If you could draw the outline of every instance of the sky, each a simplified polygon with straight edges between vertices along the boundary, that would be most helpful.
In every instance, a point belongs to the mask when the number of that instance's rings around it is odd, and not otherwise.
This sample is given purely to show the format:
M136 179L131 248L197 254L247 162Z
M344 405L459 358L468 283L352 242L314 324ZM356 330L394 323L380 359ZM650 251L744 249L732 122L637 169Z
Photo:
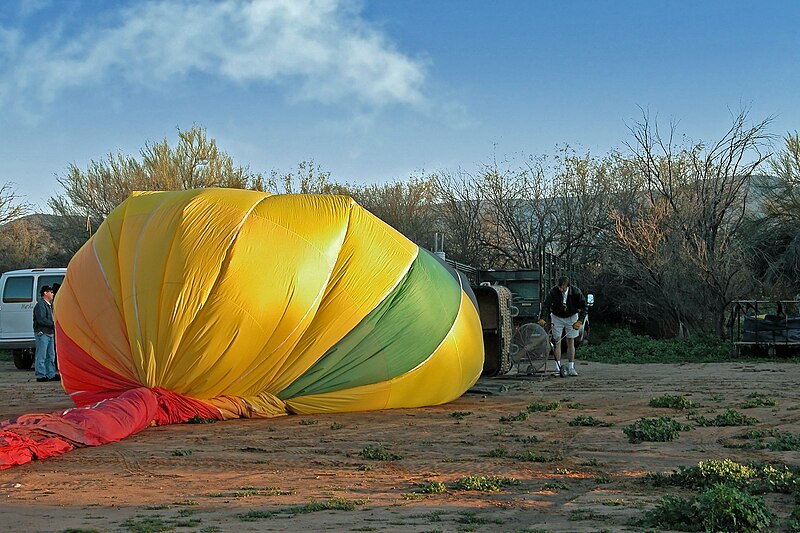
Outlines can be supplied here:
M754 122L771 118L769 130L777 140L800 129L800 2L735 0L680 1L576 0L552 1L526 0L0 0L0 185L7 184L38 211L49 212L46 199L64 192L58 181L72 164L82 169L113 154L137 155L146 143L177 140L178 131L200 125L235 162L256 172L291 172L301 161L313 161L337 182L386 183L434 172L475 171L492 161L553 153L561 145L600 157L633 141L629 128L645 114L667 127L671 121L692 140L709 142L721 138L742 109Z

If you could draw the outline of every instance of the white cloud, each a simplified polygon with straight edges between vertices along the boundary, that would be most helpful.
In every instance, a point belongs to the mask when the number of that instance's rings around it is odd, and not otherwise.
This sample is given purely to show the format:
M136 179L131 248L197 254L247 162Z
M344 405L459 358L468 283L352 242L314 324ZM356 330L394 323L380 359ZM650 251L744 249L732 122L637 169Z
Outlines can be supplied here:
M65 89L117 82L153 86L197 72L241 83L283 84L291 97L328 103L350 101L376 106L388 104L419 104L423 100L421 89L426 74L423 63L397 51L386 37L361 18L352 0L225 0L219 1L161 0L133 3L118 12L114 24L103 18L83 22L79 32L56 20L56 30L19 39L16 30L0 28L0 41L12 44L0 58L0 65L5 72L0 81L0 103L31 94L44 103L58 99Z

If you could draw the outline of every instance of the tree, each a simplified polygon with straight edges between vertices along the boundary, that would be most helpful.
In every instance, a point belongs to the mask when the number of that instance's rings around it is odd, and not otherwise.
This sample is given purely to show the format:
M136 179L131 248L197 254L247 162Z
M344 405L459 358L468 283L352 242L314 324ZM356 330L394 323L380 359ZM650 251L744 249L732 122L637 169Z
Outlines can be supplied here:
M175 148L171 147L166 139L157 143L147 143L140 153L140 159L122 154L110 154L106 160L92 161L85 171L72 164L65 175L57 180L64 188L63 195L50 198L49 204L54 213L62 217L63 222L57 237L73 254L116 206L123 202L133 191L178 190L209 187L251 188L263 190L264 182L260 174L250 172L249 168L236 166L228 154L219 150L214 139L209 139L204 128L194 126L186 131L178 131L179 140Z
M483 191L477 178L462 170L451 173L445 172L435 175L433 181L434 194L436 198L438 216L436 228L443 238L447 257L464 264L477 267L486 266L486 256L481 241L482 212L484 208Z
M360 205L422 247L431 248L434 241L437 223L437 212L435 206L435 195L434 178L430 176L410 176L407 181L395 181L385 184L376 184L357 187L353 185L349 192Z
M4 224L20 217L26 213L30 208L25 204L20 202L15 191L12 189L10 184L5 184L0 187L0 225Z
M770 139L766 131L769 119L750 125L744 111L733 118L733 126L716 142L709 145L676 142L674 123L666 137L661 135L657 125L646 116L630 128L635 141L628 144L633 162L644 183L644 196L639 210L632 214L614 213L616 245L625 256L619 265L627 267L623 279L644 281L629 287L623 297L636 298L650 310L644 317L669 317L672 321L672 332L676 333L686 326L696 331L709 330L722 335L725 307L745 290L749 279L744 248L737 236L745 215L749 181L769 155L764 151Z
M761 176L755 181L753 189L757 207L748 212L747 223L743 234L750 244L750 258L763 291L778 298L793 298L800 293L800 135L796 133L787 135L784 140L784 149L769 161L773 176Z

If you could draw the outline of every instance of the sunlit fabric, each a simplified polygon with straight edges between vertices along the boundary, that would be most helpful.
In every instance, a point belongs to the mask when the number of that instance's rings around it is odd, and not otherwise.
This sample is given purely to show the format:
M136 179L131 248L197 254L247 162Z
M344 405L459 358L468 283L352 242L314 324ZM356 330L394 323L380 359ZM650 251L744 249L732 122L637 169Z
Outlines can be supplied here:
M296 413L336 412L426 406L453 401L477 381L483 366L482 331L472 292L460 276L347 197L326 195L274 195L246 190L204 189L187 191L138 193L119 206L71 261L56 303L58 357L63 387L77 405L119 410L119 398L124 395L126 406L141 396L154 407L128 409L147 419L119 425L101 441L116 440L151 423L182 422L196 416L203 418L270 417ZM0 469L3 465L3 436L0 432ZM72 437L70 445L88 445Z

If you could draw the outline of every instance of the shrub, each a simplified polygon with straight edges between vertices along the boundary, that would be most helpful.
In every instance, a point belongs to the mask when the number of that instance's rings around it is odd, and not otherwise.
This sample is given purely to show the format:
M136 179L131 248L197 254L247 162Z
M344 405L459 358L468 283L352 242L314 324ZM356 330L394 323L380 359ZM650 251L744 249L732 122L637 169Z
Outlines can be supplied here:
M774 519L773 515L761 498L755 497L730 486L722 484L716 484L696 497L704 526L706 531L751 532L763 531L771 525Z
M762 499L752 496L733 487L722 484L716 484L691 499L672 496L664 496L653 510L646 512L641 524L647 527L685 531L720 531L745 533L763 531L773 523L774 517Z
M733 409L728 408L721 414L712 419L708 419L701 416L695 418L694 421L700 426L715 426L719 427L726 426L748 426L758 423L757 419L744 415Z
M652 398L649 403L649 407L664 408L669 408L679 410L693 409L698 407L699 405L683 396L677 395L664 395L662 396Z
M511 485L518 485L519 481L513 478L500 477L494 476L490 477L482 476L468 476L460 478L456 484L456 490L491 492L500 492L504 486Z
M360 456L365 459L384 461L390 461L402 459L402 456L389 452L382 443L378 443L374 444L370 444L360 451Z
M661 417L652 419L642 418L631 425L623 428L623 431L631 443L637 443L646 441L657 442L663 442L675 440L679 436L679 432L690 428L684 425L670 417Z
M621 328L612 331L606 341L600 344L592 344L581 348L581 358L585 360L609 363L671 363L694 362L718 362L722 360L729 360L732 346L730 342L719 338L713 335L701 335L680 339L664 339L658 340L645 336L635 335L629 329Z
M556 401L551 402L547 403L536 401L527 406L527 410L529 413L556 410L560 408L560 402Z

